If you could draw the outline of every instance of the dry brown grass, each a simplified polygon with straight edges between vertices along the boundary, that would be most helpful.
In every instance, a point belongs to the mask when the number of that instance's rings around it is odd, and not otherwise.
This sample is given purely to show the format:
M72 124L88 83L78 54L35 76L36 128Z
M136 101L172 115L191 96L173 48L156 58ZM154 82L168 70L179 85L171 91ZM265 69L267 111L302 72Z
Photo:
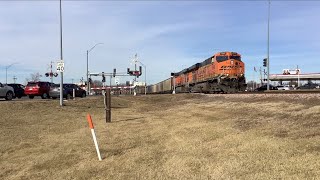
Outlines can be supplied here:
M0 102L0 179L317 179L320 175L320 100L318 95L310 98L300 95L290 95L283 97L272 95L214 95L181 94L177 95L156 95L132 97L112 97L112 123L105 124L103 102L101 97L94 97L66 102L66 106L61 109L58 105L58 101L24 101ZM94 148L90 131L85 117L87 112L91 113L94 123L103 161L99 162Z

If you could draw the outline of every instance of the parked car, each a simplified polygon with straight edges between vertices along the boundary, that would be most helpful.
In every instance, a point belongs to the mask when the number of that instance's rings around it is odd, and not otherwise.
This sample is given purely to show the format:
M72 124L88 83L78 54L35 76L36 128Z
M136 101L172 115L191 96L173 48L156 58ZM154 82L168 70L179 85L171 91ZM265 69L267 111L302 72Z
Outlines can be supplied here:
M11 86L14 90L15 95L14 97L20 98L24 96L26 96L26 94L24 92L25 86L21 84L15 84L11 83L13 84L8 84L8 86Z
M50 88L49 95L51 97L53 98L51 99L56 99L60 97L60 84L52 84ZM63 98L69 99L71 97L67 95L67 92L66 87L67 86L63 85Z
M86 91L82 89L78 86L74 84L63 84L63 98L70 99L73 97L73 89L75 89L75 96L78 97L86 97ZM60 84L56 84L52 86L49 93L50 97L53 97L51 98L56 99L60 97Z
M263 91L267 90L267 85L262 85L264 86L261 86L255 89L255 91ZM277 90L277 87L270 85L269 86L269 90Z
M287 85L280 85L276 87L278 90L293 90L295 89L291 86Z
M14 89L11 87L7 85L0 83L0 98L5 98L7 100L11 100L13 99L15 95L14 93Z
M27 86L25 87L25 91L24 91L27 96L29 96L30 99L32 99L36 96L41 96L42 100L43 99L49 98L50 84L49 82L44 82L41 81L37 82L28 82Z
M78 85L74 84L65 84L66 86L67 94L70 94L72 98L73 94L73 89L75 89L75 97L86 97L86 91L79 87Z
M312 83L306 83L308 84L304 84L304 85L297 88L298 89L319 89L320 88L318 84Z

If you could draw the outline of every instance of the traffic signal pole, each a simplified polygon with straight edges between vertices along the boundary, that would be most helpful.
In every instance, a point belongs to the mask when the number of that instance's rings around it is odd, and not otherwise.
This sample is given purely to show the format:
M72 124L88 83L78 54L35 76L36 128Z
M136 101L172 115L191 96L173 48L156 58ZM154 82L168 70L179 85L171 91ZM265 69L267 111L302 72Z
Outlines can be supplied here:
M270 90L269 85L270 84L269 81L270 66L269 51L269 40L270 32L269 34L270 24L270 0L269 0L268 5L268 43L267 47L268 45L267 50L267 90Z

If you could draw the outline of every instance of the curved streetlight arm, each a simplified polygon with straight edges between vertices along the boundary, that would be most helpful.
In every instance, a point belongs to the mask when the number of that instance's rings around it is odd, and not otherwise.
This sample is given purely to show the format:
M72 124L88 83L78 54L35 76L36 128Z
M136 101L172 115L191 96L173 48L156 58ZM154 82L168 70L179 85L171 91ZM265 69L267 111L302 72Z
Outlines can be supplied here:
M6 69L8 69L12 66L16 64L19 64L17 63L13 63L11 64L7 66L6 65Z
M87 74L86 72L87 80L87 91L88 95L90 95L90 91L91 87L90 89L89 76L89 52L93 50L97 45L104 44L102 43L98 43L96 44L91 48L88 50L87 51L86 55L87 53Z
M147 74L146 65L144 65L141 61L137 60L136 62L138 62L144 67L145 71L144 74L145 72L145 94L146 96L147 86Z
M139 60L136 62L138 62L144 67L146 67L146 65L145 65L141 62Z
M6 67L6 85L7 83L7 70L15 64L19 64L17 63L13 63L7 66Z
M97 45L104 44L102 43L98 43L96 44L89 50L87 51L89 52L93 50Z

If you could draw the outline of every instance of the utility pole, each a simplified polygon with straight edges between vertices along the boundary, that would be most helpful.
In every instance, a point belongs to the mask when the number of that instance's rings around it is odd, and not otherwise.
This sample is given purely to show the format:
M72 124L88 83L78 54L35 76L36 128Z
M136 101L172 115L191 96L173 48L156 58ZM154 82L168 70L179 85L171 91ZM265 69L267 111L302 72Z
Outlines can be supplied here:
M269 86L269 82L270 66L269 51L269 44L270 46L269 42L270 32L269 34L270 28L270 0L268 2L268 43L267 47L268 45L267 52L267 90L270 90Z
M252 90L256 89L255 88L255 83L254 85L255 81L255 70L253 73L253 79L252 83L253 83L252 87L253 89Z
M296 71L298 75L298 85L296 86L300 87L300 73L298 65L297 66L297 70Z

